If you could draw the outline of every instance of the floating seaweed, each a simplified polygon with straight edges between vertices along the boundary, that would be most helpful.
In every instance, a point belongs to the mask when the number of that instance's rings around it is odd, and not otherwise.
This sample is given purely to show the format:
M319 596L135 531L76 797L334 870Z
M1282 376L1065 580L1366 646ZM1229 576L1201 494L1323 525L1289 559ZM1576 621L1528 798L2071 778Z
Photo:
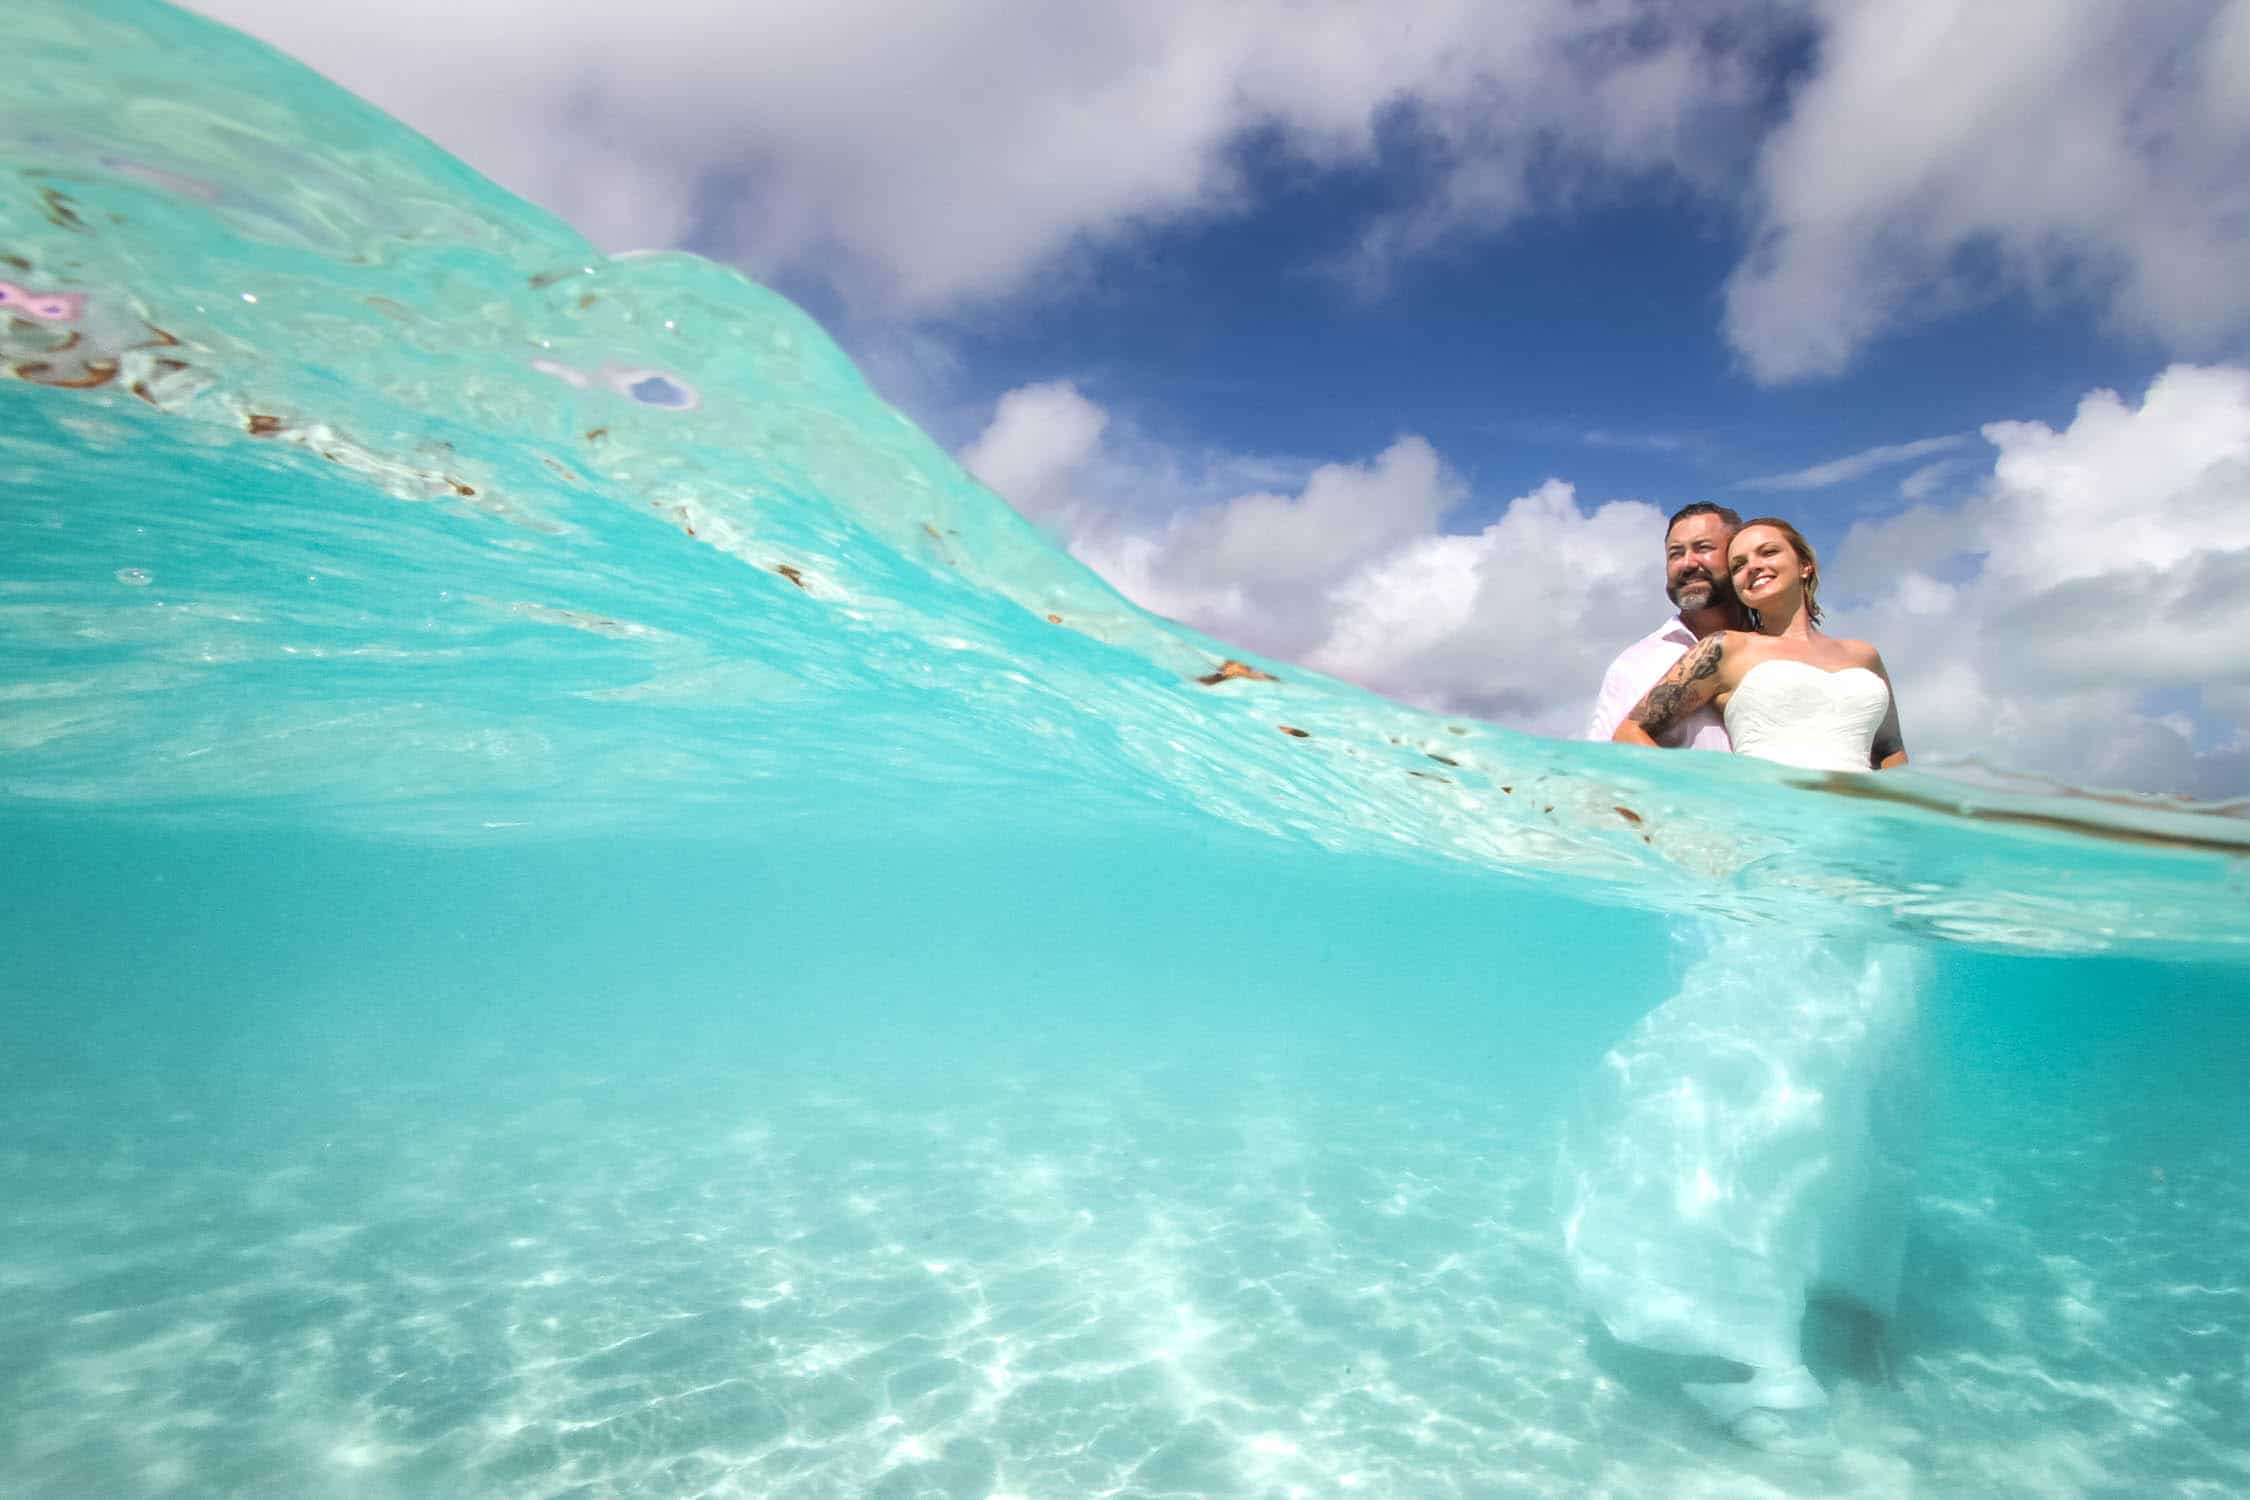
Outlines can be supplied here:
M1202 684L1210 687L1229 680L1279 681L1275 676L1232 658L1223 661L1219 668L1195 679Z

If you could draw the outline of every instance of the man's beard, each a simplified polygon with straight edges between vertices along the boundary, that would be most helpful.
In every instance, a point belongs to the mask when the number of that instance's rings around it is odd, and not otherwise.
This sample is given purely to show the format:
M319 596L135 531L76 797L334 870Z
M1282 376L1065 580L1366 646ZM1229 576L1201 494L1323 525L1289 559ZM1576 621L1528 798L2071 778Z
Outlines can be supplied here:
M1678 609L1684 612L1727 606L1733 602L1732 591L1723 581L1709 575L1688 577L1668 589L1668 596Z

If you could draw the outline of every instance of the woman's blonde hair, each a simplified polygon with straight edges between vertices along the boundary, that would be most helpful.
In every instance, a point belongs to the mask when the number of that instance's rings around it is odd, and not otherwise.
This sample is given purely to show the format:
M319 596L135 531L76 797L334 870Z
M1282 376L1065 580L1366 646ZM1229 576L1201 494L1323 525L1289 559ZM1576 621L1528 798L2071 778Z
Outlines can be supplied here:
M1798 529L1788 521L1777 517L1759 517L1744 521L1736 530L1735 535L1754 527L1765 526L1779 531L1791 545L1805 570L1803 585L1804 609L1809 622L1818 624L1822 613L1817 601L1818 561L1814 550Z

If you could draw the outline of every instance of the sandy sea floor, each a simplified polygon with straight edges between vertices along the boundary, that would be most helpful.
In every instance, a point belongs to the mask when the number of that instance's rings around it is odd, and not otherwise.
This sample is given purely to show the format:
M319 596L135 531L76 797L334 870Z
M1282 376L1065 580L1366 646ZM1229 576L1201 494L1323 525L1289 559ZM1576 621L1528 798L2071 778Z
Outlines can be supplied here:
M1594 1339L1572 1299L1554 1228L1552 1119L1469 1088L1285 1059L1133 1071L1083 1066L938 1080L795 1068L752 1082L737 1072L535 1076L297 1095L279 1078L53 1079L0 1102L7 1230L0 1265L0 1451L17 1493L128 1496L1494 1496L2200 1496L2250 1490L2250 1298L2240 1248L2250 1234L2250 1169L2187 1129L2138 1130L2062 1083L1941 1118L1924 1183L1891 1387L1848 1360L1835 1387L1841 1459L1765 1457L1702 1431L1686 1408Z

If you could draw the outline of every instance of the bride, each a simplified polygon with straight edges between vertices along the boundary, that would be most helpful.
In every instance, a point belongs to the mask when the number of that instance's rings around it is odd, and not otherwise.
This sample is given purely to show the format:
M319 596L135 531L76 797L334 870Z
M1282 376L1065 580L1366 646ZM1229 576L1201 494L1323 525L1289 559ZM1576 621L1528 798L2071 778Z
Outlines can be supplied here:
M1719 707L1735 751L1805 769L1862 771L1903 766L1907 760L1888 676L1878 651L1866 642L1826 636L1815 628L1822 614L1817 602L1818 564L1812 549L1792 524L1770 516L1745 522L1734 534L1728 549L1729 571L1738 599L1755 622L1755 631L1718 631L1699 642L1642 699L1612 734L1616 741L1649 746L1686 715L1708 703Z
M1610 1334L1626 1345L1693 1360L1701 1373L1680 1389L1721 1430L1753 1446L1805 1454L1836 1450L1828 1392L1807 1367L1802 1328L1810 1303L1839 1303L1885 1325L1896 1309L1919 1137L1917 1001L1925 963L1914 948L1773 924L1684 916L1677 927L1684 958L1681 986L1607 1053L1565 1138L1560 1189L1567 1252L1576 1281ZM1731 582L1757 628L1709 635L1648 692L1612 738L1648 746L1681 716L1716 701L1737 752L1823 772L1889 769L1907 761L1886 670L1873 646L1818 633L1817 558L1788 522L1761 517L1737 529L1728 548Z

